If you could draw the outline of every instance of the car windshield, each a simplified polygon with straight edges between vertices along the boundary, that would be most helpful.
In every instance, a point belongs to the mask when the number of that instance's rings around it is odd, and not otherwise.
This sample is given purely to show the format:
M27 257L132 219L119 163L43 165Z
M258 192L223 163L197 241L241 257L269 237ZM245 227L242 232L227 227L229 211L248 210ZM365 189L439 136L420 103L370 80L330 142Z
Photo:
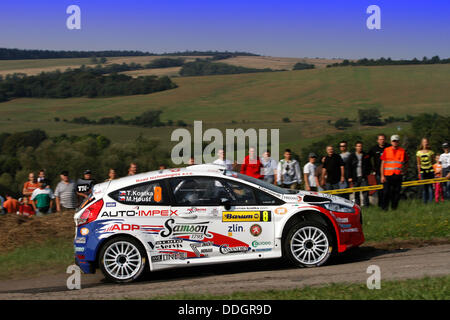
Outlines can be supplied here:
M288 189L282 188L266 182L262 180L251 177L246 175L231 171L226 171L225 175L238 178L265 188L280 194L295 194L299 191Z

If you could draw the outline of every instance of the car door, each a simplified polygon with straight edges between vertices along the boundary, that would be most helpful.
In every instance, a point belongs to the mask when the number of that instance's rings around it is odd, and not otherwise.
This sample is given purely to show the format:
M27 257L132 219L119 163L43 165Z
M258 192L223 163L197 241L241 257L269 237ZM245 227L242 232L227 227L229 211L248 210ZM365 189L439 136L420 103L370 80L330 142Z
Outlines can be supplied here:
M188 258L201 258L204 262L223 258L230 253L238 254L240 252L248 252L248 245L229 235L235 231L231 228L233 224L224 224L222 212L225 211L223 203L229 202L231 198L229 191L225 186L225 182L221 178L205 176L191 176L187 177L173 178L169 180L173 197L172 204L172 209L178 213L175 224L172 228L171 235L183 240L186 243ZM235 230L237 232L244 230Z
M273 210L276 204L276 199L269 195L246 184L230 179L226 179L225 183L231 195L231 208L222 212L222 222L230 231L228 235L240 241L248 244L249 248L249 252L257 252L272 251L274 247L274 221Z
M167 243L160 242L160 234L168 220L177 214L171 211L170 202L170 198L168 194L167 185L163 179L154 181L135 184L118 189L110 193L109 197L116 201L106 203L107 213L113 226L104 229L108 231L115 230L132 232L134 236L140 238L143 243L148 244L152 262L158 262L170 257L162 256L167 253L161 250L170 248Z

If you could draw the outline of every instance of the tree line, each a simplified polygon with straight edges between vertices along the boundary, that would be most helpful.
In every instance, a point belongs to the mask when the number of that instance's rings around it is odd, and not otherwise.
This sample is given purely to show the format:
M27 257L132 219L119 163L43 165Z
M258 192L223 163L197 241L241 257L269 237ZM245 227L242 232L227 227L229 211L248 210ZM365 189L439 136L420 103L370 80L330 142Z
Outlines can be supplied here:
M0 60L10 60L33 59L46 59L69 58L79 58L102 57L149 56L162 55L160 54L140 51L120 50L89 51L76 51L54 50L17 49L15 48L0 48ZM237 55L246 56L258 56L257 54L234 51L236 52L220 51L185 51L183 52L174 52L161 54L168 56L177 56L181 55L188 56L204 56L224 54L226 55L231 54L235 56Z
M90 98L127 95L146 94L175 88L178 86L166 76L161 77L149 76L134 78L130 76L122 74L117 74L117 72L132 70L134 66L114 65L92 68L83 67L76 69L68 69L64 72L58 71L46 72L33 76L28 76L24 74L19 74L7 75L4 80L0 78L0 102L22 97L43 98L59 98L80 97L85 96ZM109 73L113 74L105 75Z
M213 62L210 60L201 59L197 59L196 61L185 63L182 67L179 73L182 76L194 76L215 75L248 73L263 72L273 72L274 70L267 68L262 69L250 68L240 66L236 66L224 63L218 62Z
M397 65L409 65L432 64L446 64L450 63L450 58L442 59L438 56L434 56L430 59L424 57L420 60L416 58L409 60L405 59L399 60L392 60L391 58L387 58L387 59L383 57L378 59L369 59L365 58L355 61L351 61L346 59L342 61L344 62L327 65L327 67L352 66L374 66Z
M92 134L77 136L62 135L50 138L45 131L37 129L24 132L0 134L0 191L2 195L9 193L15 196L19 196L26 181L29 172L38 172L41 168L45 170L53 189L60 180L59 175L61 171L68 170L71 179L80 178L84 170L91 169L97 182L103 182L107 177L109 168L115 168L119 176L125 176L130 162L136 162L140 172L155 170L161 165L170 166L170 154L167 147L158 140L149 139L141 136L127 143L114 143L102 135Z
M84 116L77 117L67 122L79 124L96 125L130 125L149 128L156 127L167 126L171 126L175 125L177 126L186 127L187 125L183 120L179 120L175 122L173 120L169 120L165 123L161 121L160 117L163 111L160 110L149 110L136 117L132 119L127 120L122 118L121 116L103 117L98 120L91 120ZM59 121L59 118L55 118L56 121Z

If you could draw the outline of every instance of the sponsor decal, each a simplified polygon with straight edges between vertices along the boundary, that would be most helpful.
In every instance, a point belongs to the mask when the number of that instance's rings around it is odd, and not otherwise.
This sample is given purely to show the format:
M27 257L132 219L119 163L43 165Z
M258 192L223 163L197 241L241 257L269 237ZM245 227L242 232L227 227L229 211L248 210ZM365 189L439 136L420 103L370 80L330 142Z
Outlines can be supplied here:
M250 231L251 235L255 236L255 237L260 235L262 232L262 227L260 225L256 224L255 224L250 227Z
M159 216L178 216L177 211L177 210L166 209L162 210L158 209L159 210L131 210L109 211L104 211L101 215L101 217L138 217Z
M83 247L76 247L75 245L75 252L84 252L85 250L85 248Z
M208 210L205 208L201 208L191 207L193 208L189 208L187 209L188 213L192 214L193 213L201 212L205 212Z
M116 207L116 203L114 202L106 202L106 207Z
M222 214L222 221L225 222L266 222L271 221L271 211L224 211Z
M351 228L347 229L341 229L340 232L359 232L359 229L357 228Z
M86 242L86 238L84 237L78 237L75 239L75 243L78 244L85 244Z
M151 261L154 262L161 262L169 260L183 260L187 258L187 253L183 252L175 252L173 253L168 253L152 256Z
M104 232L123 231L131 231L140 230L140 226L139 225L131 224L113 224L101 231Z
M339 227L342 228L349 228L353 225L349 224L339 224Z
M211 248L203 248L206 247L211 247L213 246L213 242L209 241L205 242L195 243L190 244L190 246L197 257L201 257L202 254L204 256L207 257L209 252L210 253L211 253L213 249Z
M287 213L288 212L287 208L281 207L280 208L276 208L274 211L276 215L277 214L282 215Z
M87 228L84 228L80 229L80 234L84 236L88 234L89 234L89 229Z
M339 223L348 223L348 218L336 218L336 221Z
M268 251L272 251L272 248L261 248L259 249L252 249L252 252L259 252Z
M168 219L164 224L164 229L160 232L160 236L164 238L171 236L188 236L192 239L197 240L201 240L205 238L212 238L213 236L208 231L208 226L209 222L185 223L179 223L175 224L175 219Z
M260 242L255 240L255 241L252 242L252 246L256 248L256 247L261 246L271 245L272 244L271 241L262 241Z
M148 242L149 246L150 244L151 249L159 249L163 250L170 249L177 249L182 248L182 246L183 240L179 239L175 239L171 240L168 240L156 241L154 245L152 242Z
M219 250L221 254L238 253L244 253L248 252L249 247L245 246L229 247L228 243L220 246Z
M218 216L219 213L217 209L215 208L211 211L211 215L216 216Z

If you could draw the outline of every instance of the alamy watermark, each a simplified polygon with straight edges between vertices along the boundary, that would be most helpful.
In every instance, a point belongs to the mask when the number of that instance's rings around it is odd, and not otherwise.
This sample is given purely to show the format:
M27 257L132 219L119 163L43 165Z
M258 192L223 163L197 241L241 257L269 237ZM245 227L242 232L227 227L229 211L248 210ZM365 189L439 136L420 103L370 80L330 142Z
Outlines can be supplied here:
M279 129L270 129L270 137L269 134L269 129L258 129L250 128L246 130L240 128L234 129L225 129L225 136L221 130L214 128L209 128L203 132L203 125L202 121L194 121L193 136L189 130L182 128L174 130L171 135L171 141L179 142L172 148L171 155L171 159L175 165L188 164L191 158L194 158L196 164L206 163L210 163L217 159L218 150L225 150L227 159L242 164L248 149L254 149L255 154L259 154L270 149L271 152L271 158L278 161L279 157ZM250 163L256 162L256 159L249 159ZM204 142L210 142L209 144L204 147ZM270 148L269 147L269 136L270 138Z
M366 273L371 274L368 278L366 284L368 289L372 290L375 289L381 289L381 270L379 266L377 265L371 265L367 267Z
M71 275L67 278L66 285L69 290L77 290L81 289L81 269L76 265L70 265L65 272Z
M71 5L67 7L66 12L66 13L71 15L66 19L66 25L69 30L80 30L81 28L81 10L79 6L77 5Z
M367 8L366 13L371 15L366 19L366 25L369 30L380 30L381 28L381 10L379 6L375 5L371 5Z

